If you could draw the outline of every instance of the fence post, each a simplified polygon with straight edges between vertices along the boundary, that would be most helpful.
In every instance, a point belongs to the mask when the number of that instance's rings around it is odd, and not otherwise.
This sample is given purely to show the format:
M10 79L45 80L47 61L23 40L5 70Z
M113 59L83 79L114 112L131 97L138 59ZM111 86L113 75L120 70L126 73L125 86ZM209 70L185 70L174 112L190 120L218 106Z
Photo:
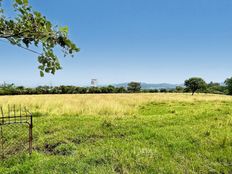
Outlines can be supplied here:
M2 126L1 125L0 133L1 137L0 135L1 143L1 159L4 159L4 149L3 151L4 147L3 134Z
M32 130L33 128L33 121L32 123L33 119L32 121L32 115L30 115L31 118L30 119L29 132L29 153L31 156L32 152L32 148L33 134Z

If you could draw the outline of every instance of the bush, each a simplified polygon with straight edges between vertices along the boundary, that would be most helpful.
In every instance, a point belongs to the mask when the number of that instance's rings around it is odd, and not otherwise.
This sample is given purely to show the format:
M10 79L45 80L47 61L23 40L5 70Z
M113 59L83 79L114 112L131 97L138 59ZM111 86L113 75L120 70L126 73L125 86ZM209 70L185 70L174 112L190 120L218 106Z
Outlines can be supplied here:
M160 88L160 92L163 93L167 93L168 92L167 89L162 88L161 90Z

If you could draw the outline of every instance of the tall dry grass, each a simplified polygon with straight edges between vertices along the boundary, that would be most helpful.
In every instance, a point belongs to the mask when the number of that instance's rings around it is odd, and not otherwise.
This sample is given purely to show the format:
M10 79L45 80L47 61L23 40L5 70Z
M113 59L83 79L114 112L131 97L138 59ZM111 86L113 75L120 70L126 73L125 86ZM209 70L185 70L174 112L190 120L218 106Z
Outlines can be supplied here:
M232 97L228 96L219 95L199 94L192 96L189 94L179 94L173 93L165 94L160 93L156 94L104 94L72 95L48 95L14 96L0 96L0 105L5 107L8 105L18 105L27 106L32 112L47 115L97 115L109 115L114 116L133 115L136 111L139 106L146 103L151 102L165 102L176 101L183 102L206 101L232 101Z

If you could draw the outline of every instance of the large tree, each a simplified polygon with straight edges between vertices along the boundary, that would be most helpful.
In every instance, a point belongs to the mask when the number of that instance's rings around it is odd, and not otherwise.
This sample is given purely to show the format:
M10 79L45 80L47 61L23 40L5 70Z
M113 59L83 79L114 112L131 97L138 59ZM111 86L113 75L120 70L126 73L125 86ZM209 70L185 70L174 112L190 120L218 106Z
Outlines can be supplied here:
M197 90L204 89L206 87L206 83L202 78L194 77L192 78L191 78L185 81L185 85L190 91L191 89L192 95L194 95L194 94Z
M58 70L62 68L57 57L54 50L58 45L64 53L64 56L69 55L73 56L74 53L79 51L79 49L68 37L68 27L59 27L55 26L44 16L39 12L34 10L29 4L28 0L14 0L12 4L12 8L14 9L15 15L14 19L6 17L3 9L2 4L4 0L0 0L0 39L4 39L10 43L16 46L23 48L36 54L38 54L38 61L40 64L38 68L40 69L40 75L44 77L44 72L54 74ZM31 50L36 46L40 51Z
M131 93L140 92L141 88L141 83L137 82L130 82L127 86L128 93L129 92L133 92Z
M226 87L228 91L228 94L231 95L232 95L232 77L230 78L229 78L225 81Z

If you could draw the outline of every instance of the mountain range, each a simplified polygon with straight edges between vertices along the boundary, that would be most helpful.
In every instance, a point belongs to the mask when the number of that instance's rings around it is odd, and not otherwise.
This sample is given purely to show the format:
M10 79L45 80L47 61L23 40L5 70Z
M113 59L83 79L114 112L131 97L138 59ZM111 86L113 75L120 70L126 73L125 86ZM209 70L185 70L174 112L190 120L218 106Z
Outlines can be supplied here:
M178 84L162 83L155 84L151 83L141 83L142 90L143 89L163 89L161 88L169 89L173 89L177 87L175 86L185 86L182 84ZM126 82L124 83L113 84L113 86L118 87L124 87L126 88L128 83Z

